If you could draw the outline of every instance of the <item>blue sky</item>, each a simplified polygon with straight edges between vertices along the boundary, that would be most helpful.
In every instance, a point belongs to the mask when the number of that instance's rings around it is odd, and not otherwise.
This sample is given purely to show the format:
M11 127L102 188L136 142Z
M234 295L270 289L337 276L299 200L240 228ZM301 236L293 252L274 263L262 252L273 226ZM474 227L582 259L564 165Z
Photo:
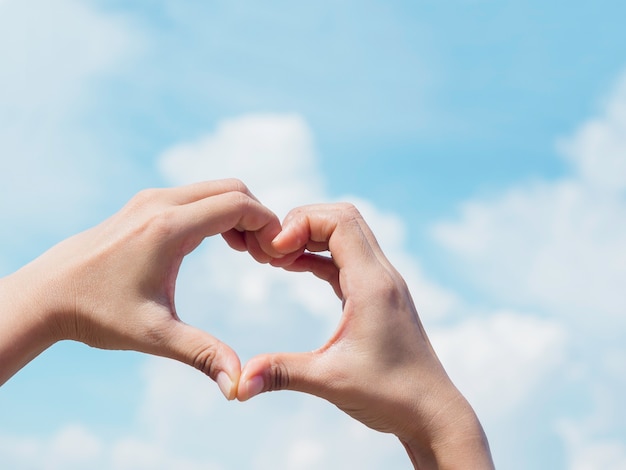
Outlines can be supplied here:
M487 430L499 468L616 469L626 467L626 367L624 286L626 279L626 49L622 2L502 2L473 0L442 2L267 2L0 0L0 243L0 273L11 272L59 240L108 217L139 189L228 176L241 177L263 201L283 215L292 205L341 199L356 201L410 286L433 342L452 377L474 405ZM0 389L0 459L15 468L218 468L409 468L402 447L392 439L357 425L326 403L290 392L271 394L245 404L224 402L213 383L182 365L127 352L104 352L71 343L55 345ZM243 359L268 350L307 350L321 345L336 322L340 307L327 289L307 277L272 271L226 249L221 240L210 240L183 265L176 298L182 318L231 343Z

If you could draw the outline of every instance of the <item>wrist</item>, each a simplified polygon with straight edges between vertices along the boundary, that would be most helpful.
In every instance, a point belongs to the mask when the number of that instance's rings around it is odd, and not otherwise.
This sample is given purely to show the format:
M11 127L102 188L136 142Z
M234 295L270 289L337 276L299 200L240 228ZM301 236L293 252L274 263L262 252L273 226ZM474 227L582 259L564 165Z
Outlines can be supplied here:
M415 429L413 433L405 435L399 437L407 452L415 469L424 470L428 469L445 470L488 470L494 468L487 439L482 427L475 413L465 398L452 386L455 392L442 407L435 412L427 428Z
M26 267L10 275L0 279L0 385L5 382L20 369L46 349L57 341L50 324L53 324L53 311L47 307L45 290L29 273L29 269Z

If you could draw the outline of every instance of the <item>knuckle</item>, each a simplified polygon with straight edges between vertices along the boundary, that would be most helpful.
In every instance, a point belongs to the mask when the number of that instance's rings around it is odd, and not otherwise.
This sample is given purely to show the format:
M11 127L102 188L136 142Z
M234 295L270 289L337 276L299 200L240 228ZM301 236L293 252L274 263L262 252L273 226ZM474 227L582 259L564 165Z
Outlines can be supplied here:
M231 191L236 192L247 194L249 194L249 190L246 184L244 183L240 180L236 178L232 178L225 180L225 181L227 185L230 189Z
M174 209L170 208L166 208L158 211L150 213L137 217L134 223L134 227L131 233L132 237L139 239L148 239L156 241L162 241L170 239L175 231L175 216Z
M152 188L148 188L142 190L135 194L131 200L131 203L138 206L142 206L154 201L157 197L160 191L159 189Z
M162 190L160 189L151 188L147 189L144 189L136 193L126 204L121 212L126 215L131 215L134 219L138 215L144 213L154 207L161 198Z
M175 214L174 213L174 209L169 208L160 211L152 216L149 220L149 224L152 230L159 234L167 235L169 234L174 223Z
M407 301L407 294L408 290L404 279L398 274L385 269L378 276L376 288L376 295L387 304L393 306L398 309L402 308Z
M237 191L233 191L228 194L231 203L234 210L238 212L245 213L250 205L252 204L252 199L246 194L242 192Z
M338 212L337 221L338 225L341 225L362 233L361 227L364 222L363 217L361 213L354 204L347 202L343 202L341 203L337 203L335 208Z
M281 362L274 361L271 363L270 370L269 391L282 390L288 389L290 385L290 377L289 372L286 366Z
M286 219L293 219L304 218L312 212L322 206L319 204L310 204L308 205L304 205L293 208L287 213Z
M350 220L361 219L362 217L360 212L354 204L347 202L342 202L337 204L337 208L340 212L345 220Z
M199 370L208 376L215 380L218 372L215 367L215 359L217 356L217 345L208 345L202 349L194 354L193 367Z
M290 210L287 215L288 218L292 218L300 215L306 212L307 208L306 206L300 206Z

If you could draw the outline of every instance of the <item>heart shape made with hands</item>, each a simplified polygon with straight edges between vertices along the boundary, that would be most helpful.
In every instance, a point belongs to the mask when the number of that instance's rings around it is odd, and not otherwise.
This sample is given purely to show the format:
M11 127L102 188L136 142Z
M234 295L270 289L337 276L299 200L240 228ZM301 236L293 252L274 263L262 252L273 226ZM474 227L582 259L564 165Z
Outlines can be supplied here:
M325 204L300 207L289 212L282 224L271 210L261 204L240 181L227 180L195 184L186 187L149 190L139 193L119 212L99 225L59 244L37 260L32 269L21 271L29 280L41 278L37 273L51 273L53 288L45 290L46 304L51 306L56 332L46 331L51 343L64 339L77 340L96 348L133 350L171 358L195 367L215 380L226 397L243 401L263 392L286 389L312 394L326 399L364 423L385 432L394 432L387 418L393 414L404 416L403 410L389 410L386 404L397 402L394 394L409 382L445 382L446 377L425 335L405 283L383 254L373 234L356 208L350 204ZM341 317L333 334L318 350L296 353L282 352L259 354L242 366L234 349L207 333L181 321L174 305L174 292L180 266L185 256L199 246L205 238L220 234L234 250L249 252L255 260L294 272L308 272L329 283L341 301ZM428 392L428 387L423 387L415 393ZM383 382L385 387L371 387Z
M351 213L352 206L339 205L328 205L310 206L292 210L285 219L281 227L268 238L266 233L233 229L223 232L222 236L231 247L238 251L248 251L256 261L270 264L277 268L298 272L310 272L322 280L328 282L341 300L342 292L339 280L340 265L336 262L346 257L345 252L349 252L352 244L350 238L360 235L361 229L347 238L344 226L348 220L352 220L359 212ZM254 357L242 368L235 352L228 345L216 340L217 349L192 360L194 366L214 378L224 395L229 399L245 400L263 391L290 388L290 371L277 366L289 355L288 359L302 358L304 353L284 353L264 354ZM325 342L318 351L327 349L333 338L338 338L336 333L330 340ZM328 256L338 246L341 253ZM341 243L333 247L333 242L337 237ZM341 307L338 302L338 314ZM271 240L270 247L267 240Z
M274 352L255 355L241 368L242 376L233 380L220 373L215 379L224 395L229 399L246 400L263 391L283 389L289 387L287 371L278 371L279 376L274 376L276 360L287 355L295 358L298 354L308 354L303 352ZM305 242L298 239L298 247L279 259L274 258L268 263L274 267L269 269L283 269L296 272L310 271L323 279L307 281L314 282L330 281L331 286L326 285L321 287L334 289L337 295L341 295L338 285L338 269L330 255L327 242L313 241L309 240ZM303 339L304 344L298 344L297 351L318 350L328 346L329 340L321 330L327 331L327 326L318 329L320 325L314 316L293 315L293 311L282 314L279 306L279 324L282 331L297 331L318 332L309 336L309 340ZM316 299L319 305L319 298L327 294L330 302L326 301L324 306L339 319L341 314L341 300L335 297L336 303L332 303L332 289L326 293L315 289ZM278 339L279 343L283 342L288 349L284 349L279 346L279 351L293 351L288 347L296 345L291 338L285 338L285 340ZM264 337L263 330L264 326L260 325L260 334ZM255 270L255 275L262 276L266 275ZM267 333L271 334L271 327L267 327ZM301 282L298 288L303 288ZM268 366L268 371L264 370Z
M245 401L260 393L277 390L300 391L324 398L366 425L382 432L396 433L400 427L404 431L414 427L414 422L407 410L415 396L430 396L435 388L455 398L459 392L452 385L427 338L405 282L384 255L371 231L356 208L348 204L333 204L300 208L290 212L283 223L282 230L272 241L273 249L286 256L271 259L271 265L295 272L309 272L330 284L341 301L342 314L337 327L325 344L313 351L296 353L281 352L261 354L250 359L243 367L237 383L227 381L226 377L218 375L217 381L227 397ZM319 254L325 251L330 252L330 257ZM403 402L406 397L410 404Z
M411 394L429 393L429 384L446 384L447 377L429 344L404 281L382 253L376 239L356 208L349 204L322 204L293 209L281 224L275 214L257 200L240 181L228 180L140 192L118 212L97 226L64 240L6 280L6 292L23 292L30 288L31 295L15 298L20 320L11 325L11 346L15 346L15 337L27 339L12 350L2 378L6 379L47 347L61 340L75 340L100 349L131 350L171 358L193 366L215 379L227 399L246 400L262 392L286 389L308 393L327 399L360 421L383 432L393 432L388 416L405 416L405 405L392 411L387 405L397 403L397 390L406 390L406 385L426 384L411 390ZM294 272L309 272L330 284L341 301L341 316L336 330L320 348L309 352L259 354L242 366L234 350L210 334L180 321L173 301L181 261L206 238L220 233L233 249L249 252L255 260ZM14 334L19 326L37 334ZM331 257L319 254L328 250ZM371 387L380 382L385 387Z
M384 325L388 324L385 302L393 301L394 310L401 306L411 311L412 302L402 279L384 256L370 230L357 210L348 204L310 206L293 210L285 219L282 230L273 240L271 247L283 256L270 259L271 265L295 272L309 272L329 283L342 302L342 316L335 331L320 349L304 353L284 353L262 354L254 357L243 367L238 381L219 373L216 380L227 398L245 400L264 391L287 389L303 391L322 396L327 395L318 382L325 376L368 376L375 370L374 363L390 354L395 362L393 351L402 345L401 335L385 331ZM416 326L414 318L407 317L389 326L407 333ZM234 243L225 236L231 246L237 249L250 248L238 242ZM388 291L385 295L379 296L381 289ZM326 256L321 252L330 252L331 256ZM252 249L259 248L252 242ZM373 351L376 357L369 357Z

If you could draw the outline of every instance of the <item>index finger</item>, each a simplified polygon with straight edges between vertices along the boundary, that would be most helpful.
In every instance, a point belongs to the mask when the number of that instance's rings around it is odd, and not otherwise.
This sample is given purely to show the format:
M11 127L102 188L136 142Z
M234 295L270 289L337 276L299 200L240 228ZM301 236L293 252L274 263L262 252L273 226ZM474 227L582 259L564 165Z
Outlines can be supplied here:
M264 253L251 253L262 257L265 253L279 257L281 255L273 249L271 242L280 231L281 226L277 216L269 209L250 196L238 191L231 191L211 196L176 208L176 225L183 227L187 235L194 235L198 244L203 238L218 234L226 233L234 229L241 232L254 232L260 248Z
M374 235L355 206L347 203L333 204L311 205L298 208L291 211L285 219L282 232L273 240L272 245L277 251L284 255L296 252L305 248L312 242L316 248L326 243L335 263L339 269L349 267L353 262L363 267L365 263L384 264L388 263Z
M182 205L191 203L217 195L230 192L240 192L258 201L248 188L242 181L235 178L226 179L205 181L198 182L187 185L162 189L163 193L175 204Z

